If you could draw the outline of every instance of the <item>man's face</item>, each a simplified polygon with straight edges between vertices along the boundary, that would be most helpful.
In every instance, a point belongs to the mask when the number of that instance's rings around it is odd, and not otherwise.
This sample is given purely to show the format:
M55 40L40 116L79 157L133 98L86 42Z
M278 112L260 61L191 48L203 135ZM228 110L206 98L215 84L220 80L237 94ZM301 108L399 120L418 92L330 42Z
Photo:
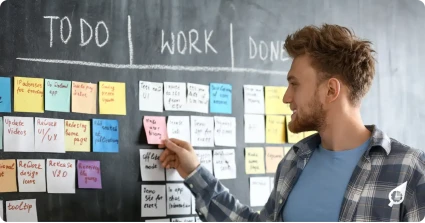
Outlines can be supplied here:
M289 130L294 133L298 133L306 131L317 131L325 124L326 112L324 109L322 96L325 92L318 87L317 80L317 71L312 67L310 59L306 54L302 56L299 56L294 59L287 77L289 85L282 102L290 104L290 107L293 112L289 126Z

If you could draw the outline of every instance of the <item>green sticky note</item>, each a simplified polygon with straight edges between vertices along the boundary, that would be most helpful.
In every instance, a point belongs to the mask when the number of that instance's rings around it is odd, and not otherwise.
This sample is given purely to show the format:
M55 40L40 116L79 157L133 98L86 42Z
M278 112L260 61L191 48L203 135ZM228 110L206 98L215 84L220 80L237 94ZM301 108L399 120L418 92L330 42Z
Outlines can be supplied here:
M71 85L71 81L54 80L50 79L45 79L45 110L49 111L64 112L70 112L70 105Z
M1 116L0 118L0 150L4 149L3 148L3 121Z

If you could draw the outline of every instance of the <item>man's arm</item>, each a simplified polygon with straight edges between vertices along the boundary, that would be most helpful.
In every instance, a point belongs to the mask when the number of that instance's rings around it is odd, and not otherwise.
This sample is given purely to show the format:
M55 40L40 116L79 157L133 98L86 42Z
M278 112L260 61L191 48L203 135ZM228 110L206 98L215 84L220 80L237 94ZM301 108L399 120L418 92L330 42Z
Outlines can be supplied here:
M252 221L256 222L269 221L274 221L273 216L275 201L274 202L275 193L275 189L272 192L267 202L260 213L255 212L248 206L241 204L234 196L230 194L228 189L224 186L203 166L199 166L196 170L185 179L184 184L190 189L194 195L196 200L196 211L202 221L223 222L236 222L241 221L245 222ZM277 177L275 177L274 188L276 187Z

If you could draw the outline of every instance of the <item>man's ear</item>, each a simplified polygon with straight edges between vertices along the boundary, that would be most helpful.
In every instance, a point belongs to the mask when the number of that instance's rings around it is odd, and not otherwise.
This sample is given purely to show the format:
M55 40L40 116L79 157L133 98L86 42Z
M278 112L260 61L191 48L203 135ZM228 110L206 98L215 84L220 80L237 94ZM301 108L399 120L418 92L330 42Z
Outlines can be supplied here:
M328 103L332 102L336 100L340 94L341 90L341 81L336 78L330 78L327 83L327 91L326 100Z

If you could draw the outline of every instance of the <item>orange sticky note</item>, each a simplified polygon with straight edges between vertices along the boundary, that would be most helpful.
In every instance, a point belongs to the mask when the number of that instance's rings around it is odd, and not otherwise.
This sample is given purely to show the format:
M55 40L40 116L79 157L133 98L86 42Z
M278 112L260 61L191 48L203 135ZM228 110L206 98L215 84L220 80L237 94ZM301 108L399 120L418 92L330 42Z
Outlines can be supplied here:
M143 122L145 131L146 133L148 144L161 144L163 139L164 139L168 138L165 117L163 116L144 116Z
M14 112L25 112L44 113L44 78L32 78L18 77L14 77Z
M90 121L69 120L65 120L65 150L67 151L84 152L90 152L91 141L91 137Z
M16 160L12 159L13 160L0 160L0 192L17 192L16 175Z
M286 123L288 139L288 143L292 143L294 144L298 142L304 138L304 134L303 132L299 133L294 133L290 131L288 126L291 120L291 116L290 115L286 115Z
M99 113L102 114L126 115L126 100L125 83L113 82L99 82Z
M275 144L284 144L286 141L286 135L285 133L286 129L285 120L285 116L266 115L266 143Z
M96 114L96 107L97 109L96 102L97 88L97 84L95 84L80 82L73 81L72 84L72 112L79 113L92 114Z
M266 147L266 172L269 173L275 173L277 169L278 165L283 158L284 156L284 148L282 147Z

